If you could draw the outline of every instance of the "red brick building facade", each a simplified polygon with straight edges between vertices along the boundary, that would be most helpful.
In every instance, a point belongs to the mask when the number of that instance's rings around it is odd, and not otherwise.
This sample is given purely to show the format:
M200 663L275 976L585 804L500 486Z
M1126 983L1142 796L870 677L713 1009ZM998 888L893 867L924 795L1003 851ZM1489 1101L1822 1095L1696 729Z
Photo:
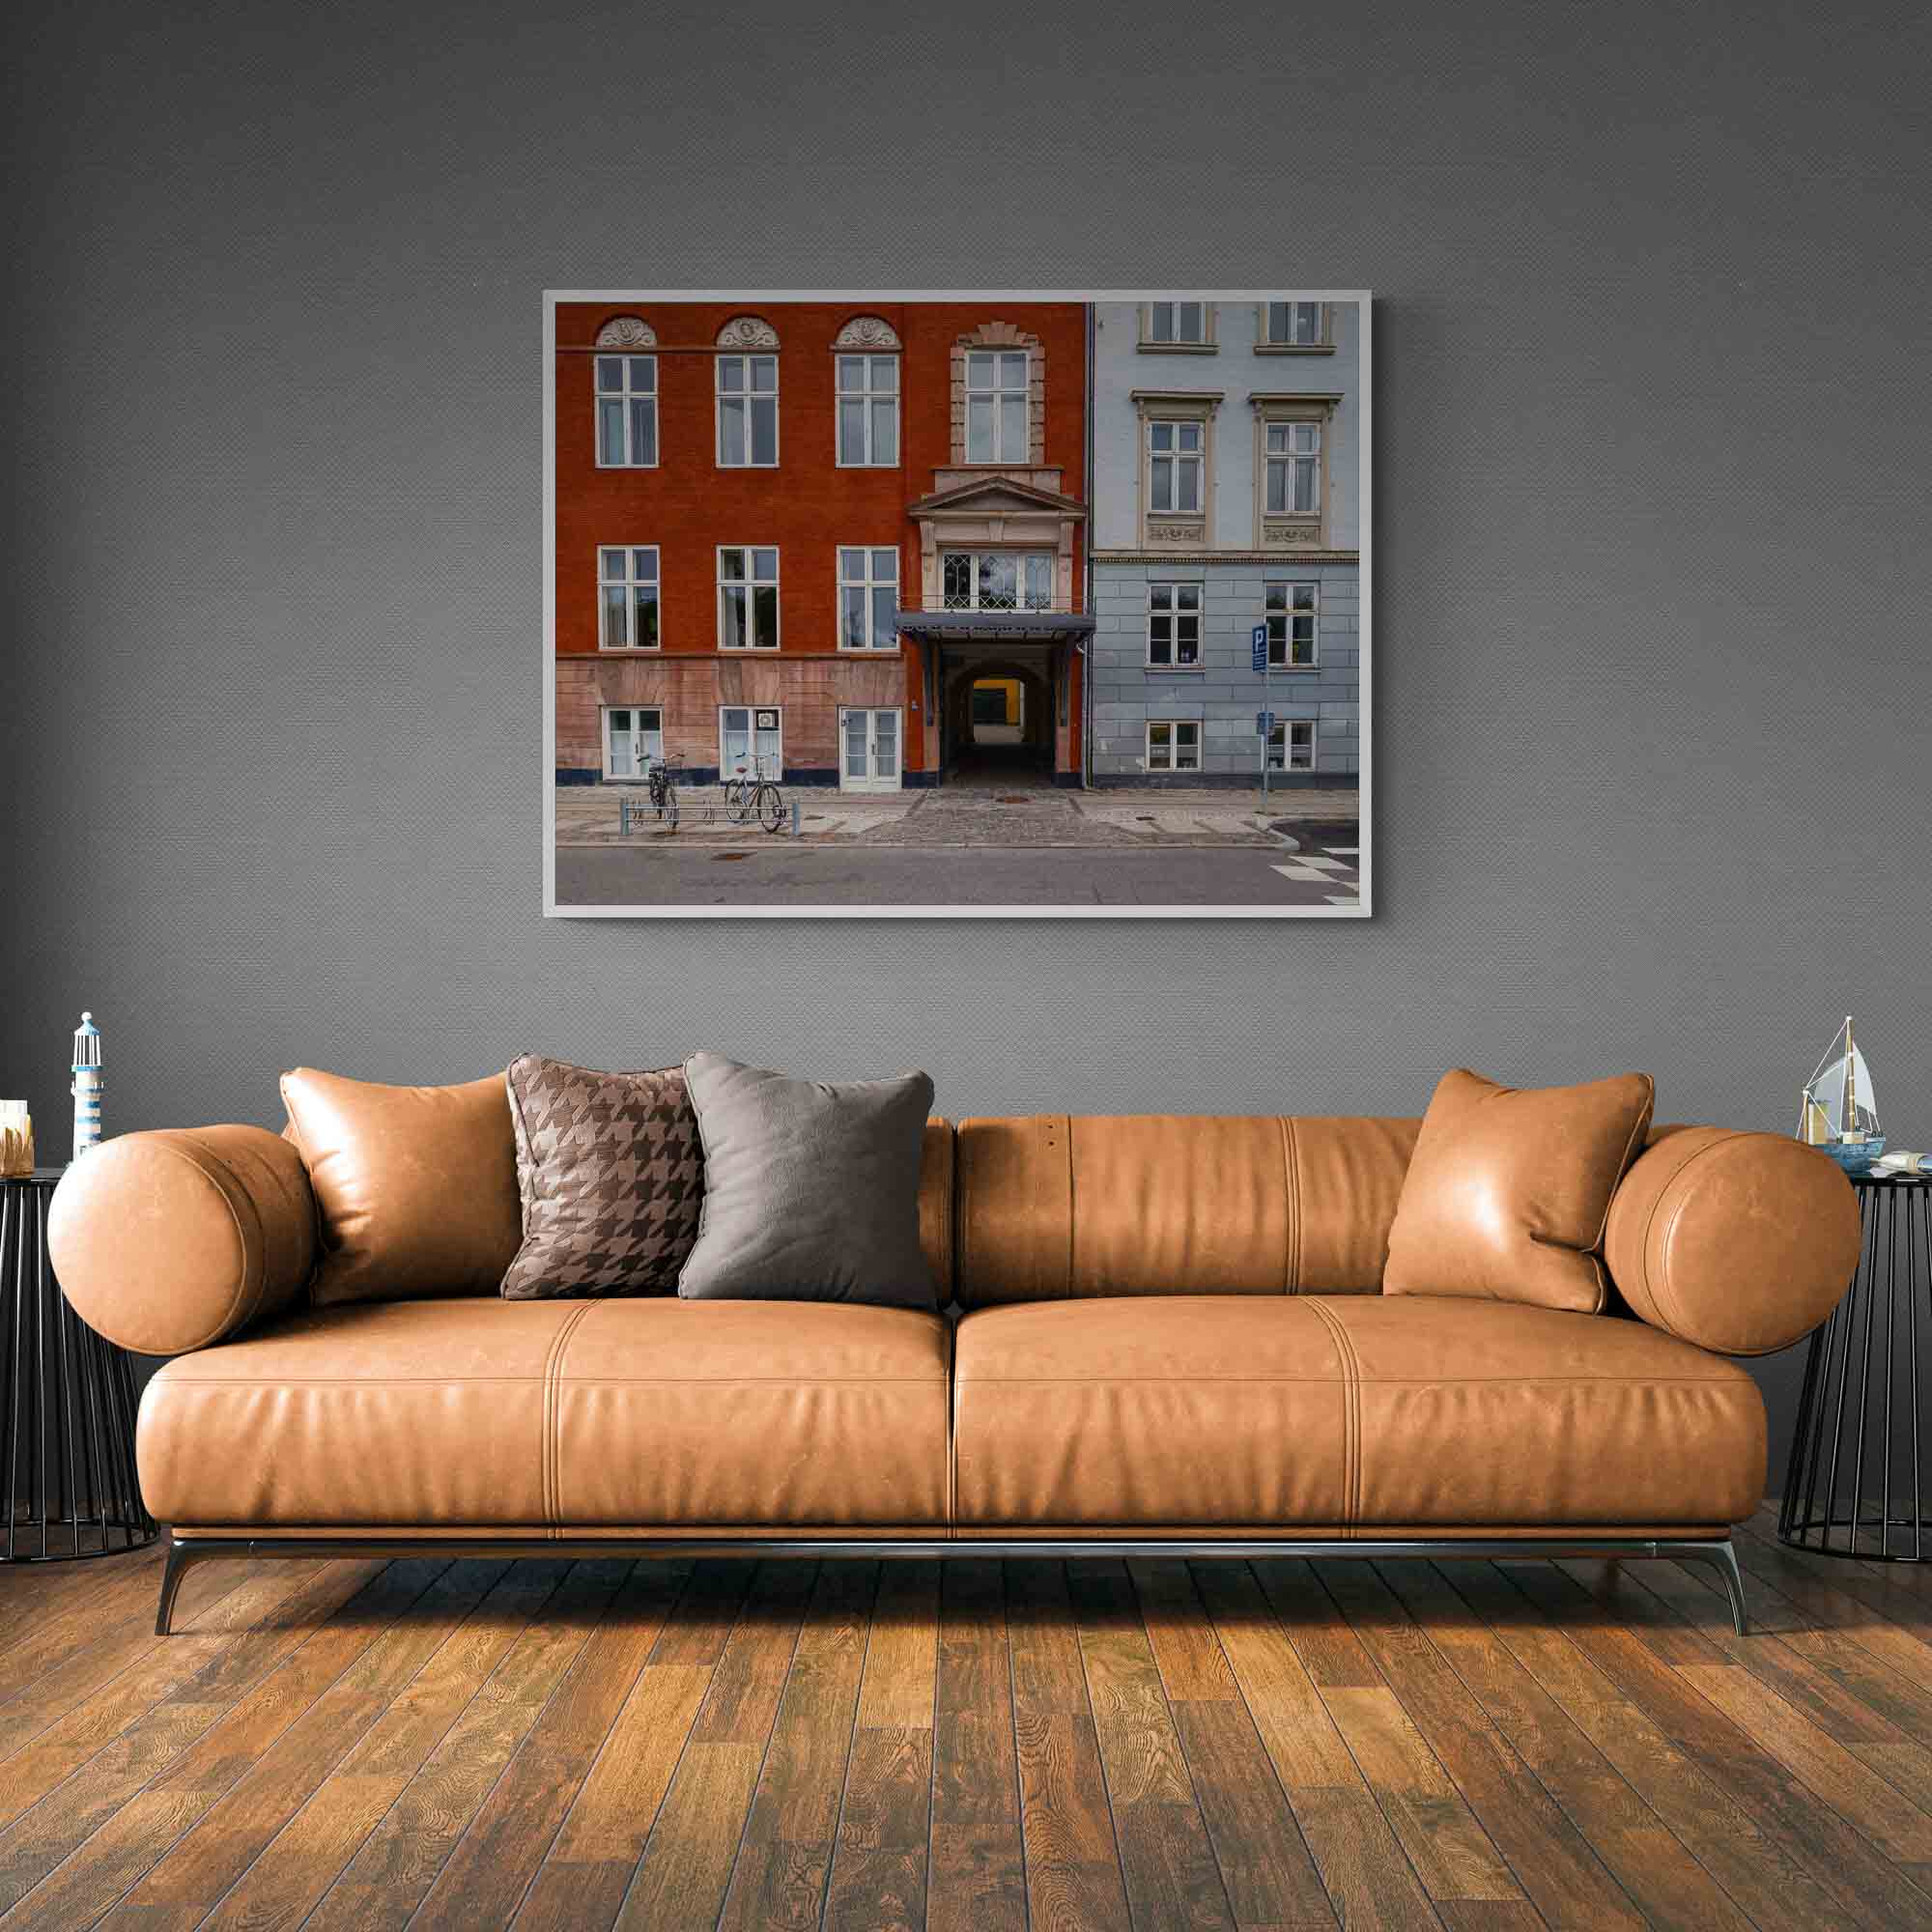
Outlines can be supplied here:
M757 762L782 781L876 790L935 781L972 744L971 686L997 677L1025 683L1022 740L1060 781L1078 781L1085 615L1087 311L1080 303L558 303L554 364L556 778L566 784L635 781L651 757L667 757L696 781Z

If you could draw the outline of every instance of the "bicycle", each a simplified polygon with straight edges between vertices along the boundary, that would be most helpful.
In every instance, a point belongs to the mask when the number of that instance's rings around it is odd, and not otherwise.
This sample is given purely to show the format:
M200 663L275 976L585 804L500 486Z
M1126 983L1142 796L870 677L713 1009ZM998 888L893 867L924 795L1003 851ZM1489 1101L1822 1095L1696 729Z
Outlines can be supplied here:
M759 822L768 835L776 834L785 822L786 811L781 787L754 765L750 770L742 763L724 785L724 809L726 817L737 823Z
M671 767L663 759L650 761L647 770L648 798L650 806L660 820L668 822L669 832L673 834L678 830L679 814L678 800Z

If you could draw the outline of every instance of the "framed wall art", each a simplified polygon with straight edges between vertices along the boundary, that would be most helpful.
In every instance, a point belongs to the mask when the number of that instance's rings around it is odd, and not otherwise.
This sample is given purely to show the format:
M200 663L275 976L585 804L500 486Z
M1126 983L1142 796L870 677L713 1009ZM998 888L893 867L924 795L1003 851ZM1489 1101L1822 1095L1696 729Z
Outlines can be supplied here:
M1363 917L1371 912L1371 301L1366 292L1294 289L1183 293L550 292L544 308L544 770L546 912L560 916Z

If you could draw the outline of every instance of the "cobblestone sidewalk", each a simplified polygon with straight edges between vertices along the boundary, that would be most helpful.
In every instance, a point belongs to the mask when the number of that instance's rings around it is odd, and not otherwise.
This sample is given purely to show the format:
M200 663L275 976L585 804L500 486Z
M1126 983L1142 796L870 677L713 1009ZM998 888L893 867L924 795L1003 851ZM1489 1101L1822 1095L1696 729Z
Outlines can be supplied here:
M1008 792L978 786L939 787L876 795L849 794L827 788L791 788L785 798L800 805L800 842L882 847L1054 848L1281 847L1290 843L1295 820L1332 824L1354 820L1358 801L1355 792L1300 790L1273 795L1264 815L1258 793L1227 790L1018 788ZM555 838L560 846L632 845L673 836L652 821L643 788L559 787ZM724 816L721 787L686 787L680 789L679 840L708 843L765 843L762 828L732 823ZM633 831L627 840L620 832L619 795L631 799Z

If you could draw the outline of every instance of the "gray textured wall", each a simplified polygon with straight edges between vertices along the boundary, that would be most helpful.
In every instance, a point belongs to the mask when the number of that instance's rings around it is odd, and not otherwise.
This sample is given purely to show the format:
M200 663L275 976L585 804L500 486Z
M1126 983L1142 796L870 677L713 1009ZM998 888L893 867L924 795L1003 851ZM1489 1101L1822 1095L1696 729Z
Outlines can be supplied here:
M11 298L0 339L6 404L0 1090L26 1094L59 1148L67 1033L84 1004L107 1028L109 1126L277 1117L273 1074L296 1060L397 1080L472 1076L526 1046L609 1065L650 1065L698 1043L836 1075L924 1064L951 1112L1038 1109L1415 1110L1450 1063L1533 1083L1651 1067L1665 1115L1785 1128L1801 1079L1847 1008L1857 1011L1894 1131L1932 1140L1924 639L1929 565L1922 9L1688 8L1648 0L1608 11L1530 4L1159 7L732 6L79 5L36 13L5 77ZM539 292L547 285L1115 286L1312 282L1377 290L1378 919L1366 924L595 924L539 918ZM1790 1356L1764 1365L1781 1439L1796 1382Z

